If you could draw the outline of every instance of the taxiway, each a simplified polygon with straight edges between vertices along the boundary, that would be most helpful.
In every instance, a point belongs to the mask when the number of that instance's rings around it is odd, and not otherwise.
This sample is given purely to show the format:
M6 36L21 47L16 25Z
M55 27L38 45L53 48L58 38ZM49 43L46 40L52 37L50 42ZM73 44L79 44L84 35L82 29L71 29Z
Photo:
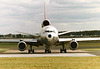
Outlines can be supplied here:
M0 57L84 57L95 56L97 56L92 54L86 53L61 53L53 54L55 53L51 54L53 53L49 54L0 54Z
M0 53L0 57L83 57L96 56L96 55L88 53L89 52L81 50L77 50L73 51L69 50L68 51L67 53L59 53L59 50L52 50L52 53L44 53L44 50L36 50L34 54L28 54L27 51L21 52L17 50L11 50L7 51L5 53L1 54Z

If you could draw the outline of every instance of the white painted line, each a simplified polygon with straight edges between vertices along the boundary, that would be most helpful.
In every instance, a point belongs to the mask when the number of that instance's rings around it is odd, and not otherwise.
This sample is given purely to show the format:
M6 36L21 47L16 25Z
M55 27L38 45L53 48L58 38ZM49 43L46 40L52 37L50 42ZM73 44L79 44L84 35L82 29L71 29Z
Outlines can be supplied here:
M86 53L61 53L55 54L52 53L48 54L0 54L0 57L84 57L95 56L97 56L92 54Z

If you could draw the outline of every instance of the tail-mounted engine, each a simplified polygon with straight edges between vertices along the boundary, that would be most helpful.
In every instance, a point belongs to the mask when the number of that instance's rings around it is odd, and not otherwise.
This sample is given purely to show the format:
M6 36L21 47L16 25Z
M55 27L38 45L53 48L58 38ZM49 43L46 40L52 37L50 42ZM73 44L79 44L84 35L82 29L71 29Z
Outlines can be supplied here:
M42 24L42 29L45 25L46 26L50 25L50 22L48 20L44 20Z
M20 41L18 44L18 47L19 51L23 51L26 50L27 45L24 41Z
M73 39L72 40L70 43L70 49L72 50L76 50L78 47L78 42Z

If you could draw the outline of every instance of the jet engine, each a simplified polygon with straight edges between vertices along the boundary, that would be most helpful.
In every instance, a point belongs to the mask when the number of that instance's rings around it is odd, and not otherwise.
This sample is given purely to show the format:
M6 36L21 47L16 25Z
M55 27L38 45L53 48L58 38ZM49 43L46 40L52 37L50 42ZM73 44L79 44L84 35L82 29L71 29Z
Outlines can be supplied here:
M70 49L72 50L76 50L78 47L78 43L75 41L71 41L70 44Z
M18 44L18 47L19 51L23 51L26 50L27 45L24 41L20 41Z
M44 20L42 24L42 29L45 25L46 26L50 25L50 22L48 20Z

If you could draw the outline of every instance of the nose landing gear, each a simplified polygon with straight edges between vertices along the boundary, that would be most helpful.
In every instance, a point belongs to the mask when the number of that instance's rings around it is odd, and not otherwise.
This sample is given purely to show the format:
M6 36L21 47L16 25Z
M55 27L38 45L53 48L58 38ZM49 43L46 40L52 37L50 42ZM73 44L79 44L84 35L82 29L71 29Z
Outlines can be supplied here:
M51 50L45 49L45 53L51 53Z
M51 53L50 46L46 46L45 53Z

